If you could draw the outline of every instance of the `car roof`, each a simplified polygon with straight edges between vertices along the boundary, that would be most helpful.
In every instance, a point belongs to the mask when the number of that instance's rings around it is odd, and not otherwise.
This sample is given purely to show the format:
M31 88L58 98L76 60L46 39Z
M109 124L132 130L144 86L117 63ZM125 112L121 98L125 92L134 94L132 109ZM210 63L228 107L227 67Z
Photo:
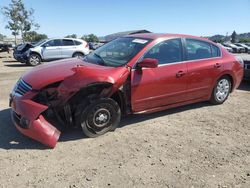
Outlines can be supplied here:
M83 42L84 40L83 39L73 38L50 38L45 40L48 40L46 41L51 40L64 40L62 39L70 40L74 40Z
M211 41L205 38L201 37L194 36L190 35L182 34L177 34L161 33L142 33L138 34L133 34L125 36L127 37L135 37L142 38L151 39L155 40L153 39L164 38L191 38L196 39L203 40L211 42Z

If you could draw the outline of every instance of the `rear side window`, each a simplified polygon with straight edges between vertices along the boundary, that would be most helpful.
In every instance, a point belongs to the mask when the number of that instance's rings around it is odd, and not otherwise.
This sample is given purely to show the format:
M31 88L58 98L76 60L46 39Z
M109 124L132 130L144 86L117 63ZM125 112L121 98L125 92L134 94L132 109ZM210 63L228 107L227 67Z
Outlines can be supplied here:
M74 40L75 45L80 45L83 44L79 41Z
M74 46L74 44L73 40L65 39L63 39L63 46Z
M192 39L186 39L186 46L187 56L187 60L193 60L200 59L211 58L212 56L210 44L206 42L198 40Z
M182 61L182 46L181 39L177 38L179 39L171 39L161 42L158 44L157 44L152 48L144 55L144 59L147 58L153 58L158 60L158 64L164 64L178 62Z
M212 57L217 57L221 56L221 54L220 49L216 46L212 44L211 43L211 47Z

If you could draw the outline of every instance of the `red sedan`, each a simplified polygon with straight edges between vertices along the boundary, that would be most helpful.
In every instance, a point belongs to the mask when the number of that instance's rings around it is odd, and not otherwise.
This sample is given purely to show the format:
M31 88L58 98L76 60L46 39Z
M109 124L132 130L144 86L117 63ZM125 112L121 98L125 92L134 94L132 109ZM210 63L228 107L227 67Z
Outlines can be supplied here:
M115 129L118 125L122 115L154 112L201 101L209 101L213 104L222 104L233 90L239 86L243 76L243 62L216 44L206 39L187 35L169 34L150 34L139 34L122 37L108 43L81 59L73 59L63 60L42 65L34 68L23 76L16 84L10 96L10 104L12 108L12 119L17 128L24 134L50 147L55 147L60 134L59 127L75 127L80 126L85 134L90 137L95 137Z

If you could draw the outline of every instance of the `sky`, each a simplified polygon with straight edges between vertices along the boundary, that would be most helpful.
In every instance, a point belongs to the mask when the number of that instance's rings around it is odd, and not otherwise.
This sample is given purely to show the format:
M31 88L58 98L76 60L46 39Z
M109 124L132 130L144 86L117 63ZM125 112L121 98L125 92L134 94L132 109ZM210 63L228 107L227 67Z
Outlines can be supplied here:
M145 29L153 32L164 33L178 33L195 35L200 36L209 36L217 34L223 34L221 35L231 34L234 30L238 33L250 32L250 0L122 0L43 0L22 0L27 8L32 8L35 10L34 19L41 26L37 32L46 34L50 37L63 37L69 34L77 34L80 38L82 35L92 33L98 36L104 36L113 33L123 31L139 29ZM8 20L0 13L0 33L10 36L11 32L4 28ZM0 0L0 7L8 5L11 0Z

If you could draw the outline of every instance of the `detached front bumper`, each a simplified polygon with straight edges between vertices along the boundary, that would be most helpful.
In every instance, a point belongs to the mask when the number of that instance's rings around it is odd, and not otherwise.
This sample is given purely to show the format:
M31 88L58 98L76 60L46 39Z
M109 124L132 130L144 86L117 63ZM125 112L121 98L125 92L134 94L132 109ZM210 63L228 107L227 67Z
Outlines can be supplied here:
M47 107L43 105L37 103L24 97L21 97L10 95L10 105L12 108L11 114L12 120L18 130L23 134L47 146L51 148L55 147L60 135L60 131L58 130L47 121L41 113L45 110L47 109Z

